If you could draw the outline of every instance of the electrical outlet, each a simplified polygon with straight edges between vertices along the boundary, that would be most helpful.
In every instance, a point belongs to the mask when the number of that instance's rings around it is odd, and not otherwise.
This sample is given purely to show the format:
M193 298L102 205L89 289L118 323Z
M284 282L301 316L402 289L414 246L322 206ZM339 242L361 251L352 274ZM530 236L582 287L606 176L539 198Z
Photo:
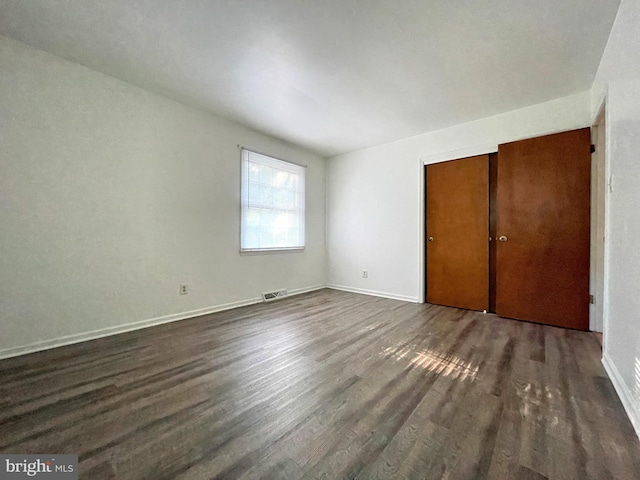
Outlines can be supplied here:
M365 269L363 269L361 274L362 278L368 278L368 271Z
M180 295L184 295L188 294L188 284L184 283L181 283L179 286L179 293Z

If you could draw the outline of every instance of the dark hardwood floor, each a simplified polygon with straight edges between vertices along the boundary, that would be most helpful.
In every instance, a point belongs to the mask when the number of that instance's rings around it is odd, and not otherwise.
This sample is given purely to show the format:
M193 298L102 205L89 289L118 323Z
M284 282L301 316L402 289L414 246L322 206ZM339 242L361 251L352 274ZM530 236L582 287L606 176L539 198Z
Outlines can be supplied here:
M271 303L242 308L7 360L0 361L0 451L4 453L79 453L81 479L140 479L279 478L542 479L640 479L640 444L600 363L600 345L592 334L515 321L447 307L414 304L329 290L324 290Z

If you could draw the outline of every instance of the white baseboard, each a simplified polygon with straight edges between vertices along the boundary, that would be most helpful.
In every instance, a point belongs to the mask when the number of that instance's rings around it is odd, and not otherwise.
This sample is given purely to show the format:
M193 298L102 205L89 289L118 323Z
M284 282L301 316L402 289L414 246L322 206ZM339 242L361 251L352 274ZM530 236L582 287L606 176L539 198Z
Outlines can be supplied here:
M635 404L634 404L632 392L628 388L614 364L605 353L602 359L602 363L622 403L636 433L640 440L640 406Z
M287 291L289 295L297 295L327 288L327 286L323 284L324 285L320 285L291 290Z
M16 347L0 350L0 359L3 359L36 352L96 339L167 323L196 317L250 305L263 302L262 296L243 300L175 314L167 315L129 323L61 337ZM289 295L296 295L322 289L324 285L289 290Z
M349 292L362 294L392 299L410 302L415 303L419 303L419 299L415 297L395 294L384 292L370 290L351 287L329 284L327 284L326 287L327 288Z

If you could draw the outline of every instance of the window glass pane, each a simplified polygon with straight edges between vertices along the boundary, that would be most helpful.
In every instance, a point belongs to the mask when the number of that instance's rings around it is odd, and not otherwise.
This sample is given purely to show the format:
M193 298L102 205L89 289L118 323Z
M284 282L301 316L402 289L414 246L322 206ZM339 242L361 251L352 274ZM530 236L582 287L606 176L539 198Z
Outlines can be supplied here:
M265 166L261 166L260 169L260 184L269 186L272 184L273 176L273 169L269 167Z
M258 249L304 248L304 216L305 184L304 186L305 168L250 151L242 150L242 187L241 249L260 250Z

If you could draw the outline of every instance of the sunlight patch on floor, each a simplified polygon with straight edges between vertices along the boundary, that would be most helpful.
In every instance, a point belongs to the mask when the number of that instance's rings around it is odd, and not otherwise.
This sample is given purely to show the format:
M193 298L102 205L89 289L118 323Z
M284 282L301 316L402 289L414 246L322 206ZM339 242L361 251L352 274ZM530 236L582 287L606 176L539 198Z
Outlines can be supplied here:
M421 368L437 374L455 379L474 381L477 376L479 367L456 356L442 353L435 350L416 350L407 346L397 347L392 346L385 349L381 354L386 358L392 358L398 361L404 360L416 368Z
M553 401L562 397L561 392L557 389L552 389L548 386L528 382L523 386L515 385L517 395L519 399L519 410L523 418L531 419L539 424L546 424L548 428L565 427L565 422L562 422L552 407Z

